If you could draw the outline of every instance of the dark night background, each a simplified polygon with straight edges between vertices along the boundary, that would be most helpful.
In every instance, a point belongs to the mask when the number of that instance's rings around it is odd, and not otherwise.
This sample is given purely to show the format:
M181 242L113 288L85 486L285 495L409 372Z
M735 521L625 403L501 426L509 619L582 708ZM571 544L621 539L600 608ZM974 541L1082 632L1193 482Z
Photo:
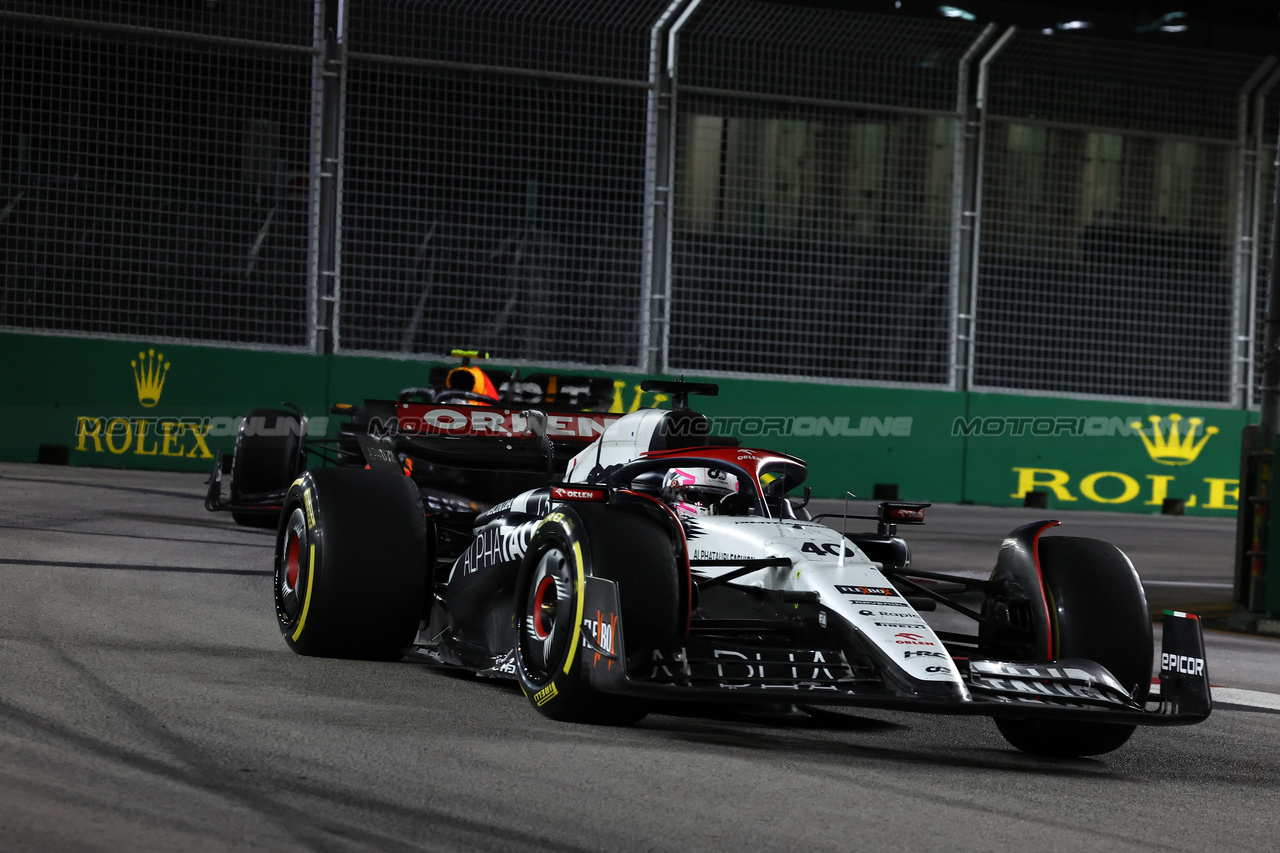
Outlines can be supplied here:
M980 22L993 22L1040 30L1052 28L1068 38L1097 37L1138 41L1144 43L1258 54L1280 53L1280 6L1267 0L1240 3L1205 0L1085 0L1066 3L1051 3L1034 0L857 0L778 0L784 4L843 9L880 14L898 14L929 18L941 17L944 5L968 12ZM1059 24L1083 20L1091 27L1061 31Z

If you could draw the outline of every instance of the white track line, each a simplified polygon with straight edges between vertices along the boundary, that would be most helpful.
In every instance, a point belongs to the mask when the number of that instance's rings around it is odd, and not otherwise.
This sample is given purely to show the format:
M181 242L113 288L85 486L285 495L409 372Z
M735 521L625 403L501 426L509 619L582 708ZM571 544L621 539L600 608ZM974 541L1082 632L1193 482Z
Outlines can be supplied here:
M1221 687L1211 688L1212 697L1215 708L1223 707L1235 710L1266 711L1274 713L1280 713L1280 695L1258 691Z
M1211 694L1214 710L1259 711L1273 713L1280 713L1280 694L1250 690L1217 686L1211 686ZM1159 682L1153 679L1150 695L1158 696L1160 692Z

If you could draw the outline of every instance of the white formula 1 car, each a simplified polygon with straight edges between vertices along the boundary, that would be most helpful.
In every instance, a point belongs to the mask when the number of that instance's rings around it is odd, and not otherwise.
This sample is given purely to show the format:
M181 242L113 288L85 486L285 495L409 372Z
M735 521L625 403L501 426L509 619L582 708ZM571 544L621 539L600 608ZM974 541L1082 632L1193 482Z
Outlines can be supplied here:
M922 523L926 504L882 502L874 532L845 534L808 515L802 460L710 435L706 417L687 408L688 393L715 393L714 386L651 382L646 389L671 393L676 406L608 417L399 402L370 406L371 434L360 439L371 470L333 468L308 471L288 491L277 536L275 594L278 622L288 644L300 654L411 658L518 681L533 706L545 716L567 721L631 724L665 702L689 700L807 706L846 705L992 717L1010 744L1031 753L1060 756L1099 755L1123 745L1138 725L1184 725L1204 720L1212 709L1200 625L1195 615L1165 612L1159 699L1150 698L1154 639L1143 589L1129 559L1113 545L1093 539L1043 535L1058 522L1026 524L1005 539L990 577L981 580L915 569L897 526ZM480 513L428 509L397 461L407 453L465 469L547 470L549 482ZM971 633L934 630L921 614L943 605L973 621ZM595 437L571 458L556 447Z

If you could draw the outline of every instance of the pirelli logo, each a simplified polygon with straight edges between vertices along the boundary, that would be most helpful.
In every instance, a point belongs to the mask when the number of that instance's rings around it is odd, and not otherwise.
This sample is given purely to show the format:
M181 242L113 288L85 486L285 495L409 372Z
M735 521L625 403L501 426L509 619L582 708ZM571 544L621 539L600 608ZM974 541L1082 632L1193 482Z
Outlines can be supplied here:
M551 683L537 693L533 697L535 705L542 706L558 695L558 691L554 683Z

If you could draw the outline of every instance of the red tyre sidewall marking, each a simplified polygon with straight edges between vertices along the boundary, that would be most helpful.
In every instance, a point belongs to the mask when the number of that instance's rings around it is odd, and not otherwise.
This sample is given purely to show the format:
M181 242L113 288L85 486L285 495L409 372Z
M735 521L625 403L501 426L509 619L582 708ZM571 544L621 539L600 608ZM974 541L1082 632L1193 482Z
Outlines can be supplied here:
M554 590L555 581L553 577L547 576L540 581L535 596L531 615L536 636L543 641L549 636L550 632L544 629L543 624L544 615L542 609L545 596L549 588Z
M286 582L290 590L296 590L300 564L300 543L298 538L291 529L286 550Z

